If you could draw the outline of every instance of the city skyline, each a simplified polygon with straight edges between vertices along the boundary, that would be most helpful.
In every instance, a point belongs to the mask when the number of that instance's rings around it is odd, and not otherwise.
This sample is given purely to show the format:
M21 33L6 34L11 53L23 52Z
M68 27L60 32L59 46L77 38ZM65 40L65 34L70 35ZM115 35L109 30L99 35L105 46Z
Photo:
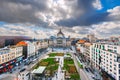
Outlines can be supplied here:
M119 30L120 32L120 13L119 15L120 9L120 1L116 0L92 0L86 1L88 0L47 0L43 2L42 0L31 0L33 1L25 0L1 0L0 7L0 28L1 32L0 33L1 34L0 36L26 36L34 38L47 38L53 35L54 36L58 31L61 28L65 35L68 36L75 37L79 38L86 37L86 35L92 33L96 35L96 36L100 38L104 38L112 36L118 36L120 35Z

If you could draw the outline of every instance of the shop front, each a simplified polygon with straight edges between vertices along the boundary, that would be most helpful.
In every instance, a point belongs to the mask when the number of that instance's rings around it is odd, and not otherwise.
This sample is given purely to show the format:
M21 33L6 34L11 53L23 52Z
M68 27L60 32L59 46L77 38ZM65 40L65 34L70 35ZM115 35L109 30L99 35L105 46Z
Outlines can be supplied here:
M16 66L19 66L23 61L23 56L19 56L21 57L16 58Z
M4 63L0 65L0 74L3 73L10 71L16 66L19 66L23 61L23 56L19 57L8 62Z
M3 73L10 71L15 65L16 61L16 59L15 59L13 60L12 60L8 62L4 63L0 65L0 74Z

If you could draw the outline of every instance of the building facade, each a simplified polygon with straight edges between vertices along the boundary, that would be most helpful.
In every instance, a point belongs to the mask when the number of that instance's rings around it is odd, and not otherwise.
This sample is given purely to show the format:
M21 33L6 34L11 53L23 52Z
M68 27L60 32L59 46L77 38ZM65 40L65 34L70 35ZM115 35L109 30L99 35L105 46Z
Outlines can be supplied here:
M59 32L58 32L56 37L54 37L54 36L49 39L49 46L60 47L66 47L71 45L71 41L69 37L67 38L65 38L65 36L61 30L60 28Z
M35 55L35 46L33 42L29 41L22 41L18 43L17 44L17 45L22 46L23 46L23 53L25 60L27 58L28 59L33 56Z
M9 47L8 47L0 49L0 73L7 72L7 71L11 71L13 67L18 66L22 63L22 58L23 58L22 54L23 48L22 46L11 46Z
M90 63L91 57L91 52L90 54L91 51L92 43L88 42L86 42L83 40L79 40L76 44L76 48L79 53L83 55L85 61L89 63Z
M92 58L93 66L97 68L102 71L103 71L112 77L113 80L120 80L120 45L114 45L103 43L94 43L91 49L93 50L91 50Z

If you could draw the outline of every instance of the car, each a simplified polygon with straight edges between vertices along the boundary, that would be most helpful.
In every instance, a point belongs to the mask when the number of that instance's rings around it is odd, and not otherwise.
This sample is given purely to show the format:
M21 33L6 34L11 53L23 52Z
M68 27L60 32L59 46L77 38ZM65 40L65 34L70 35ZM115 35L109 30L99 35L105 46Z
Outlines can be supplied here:
M22 72L26 70L26 68L24 68L19 71Z
M29 65L33 62L31 61L27 62L26 61L25 65Z
M96 77L92 76L93 79L96 79L94 78Z
M38 59L34 59L32 62L36 61Z
M12 71L8 71L11 73L12 73Z
M88 68L85 68L86 71L89 72Z

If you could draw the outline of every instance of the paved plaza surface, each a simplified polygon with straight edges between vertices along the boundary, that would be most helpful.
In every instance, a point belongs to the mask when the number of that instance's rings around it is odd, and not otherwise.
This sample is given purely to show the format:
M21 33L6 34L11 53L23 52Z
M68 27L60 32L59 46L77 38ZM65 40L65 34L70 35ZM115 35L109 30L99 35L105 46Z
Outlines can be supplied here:
M58 57L59 59L59 65L57 73L55 73L54 78L53 76L52 80L65 80L64 77L64 71L63 73L62 68L64 65L64 57Z

